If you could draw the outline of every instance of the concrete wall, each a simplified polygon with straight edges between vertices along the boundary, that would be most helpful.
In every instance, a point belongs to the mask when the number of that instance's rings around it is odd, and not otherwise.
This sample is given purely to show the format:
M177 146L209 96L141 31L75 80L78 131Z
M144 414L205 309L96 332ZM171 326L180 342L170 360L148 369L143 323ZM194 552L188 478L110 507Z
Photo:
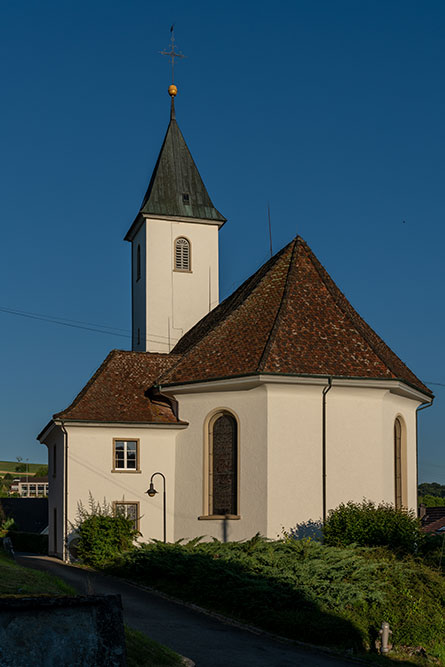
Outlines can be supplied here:
M157 352L168 352L185 332L218 304L218 226L213 224L177 222L170 220L147 219L132 243L133 265L133 338L137 341L137 327L141 327L141 344L133 349ZM191 243L191 272L174 271L174 242L179 237L186 237ZM142 245L141 258L143 277L136 283L136 253L138 244ZM144 325L139 324L145 315ZM146 333L142 337L143 327Z

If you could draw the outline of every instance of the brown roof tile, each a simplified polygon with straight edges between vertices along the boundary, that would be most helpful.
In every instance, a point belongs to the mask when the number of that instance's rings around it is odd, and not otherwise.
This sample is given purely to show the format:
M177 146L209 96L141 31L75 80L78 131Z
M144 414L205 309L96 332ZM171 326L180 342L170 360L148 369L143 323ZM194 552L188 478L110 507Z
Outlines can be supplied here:
M183 356L159 378L159 383L163 385L183 383L256 373L267 373L367 378L379 379L388 378L399 379L430 395L431 391L419 380L357 313L333 281L304 241L299 236L264 265L235 292L183 336L172 352Z
M168 404L149 399L145 393L159 375L167 370L177 359L176 355L113 350L67 409L55 414L54 418L84 421L111 422L172 423L179 422Z

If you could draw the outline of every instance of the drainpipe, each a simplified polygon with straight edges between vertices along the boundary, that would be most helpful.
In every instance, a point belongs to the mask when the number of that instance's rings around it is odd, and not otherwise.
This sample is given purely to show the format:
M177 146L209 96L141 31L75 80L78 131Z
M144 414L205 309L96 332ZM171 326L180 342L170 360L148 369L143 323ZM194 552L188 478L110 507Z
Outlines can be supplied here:
M431 402L421 406L416 409L416 497L417 499L418 487L419 483L418 478L418 413L423 410L432 406L433 404L434 398L432 398ZM417 515L419 515L419 508L417 508ZM417 500L416 503L417 506Z
M61 424L61 428L64 434L64 517L63 552L63 560L65 563L68 559L67 541L68 537L68 435L62 419Z
M326 396L332 387L332 376L327 377L328 385L324 387L322 394L322 493L323 525L326 521L327 509L326 491L327 481L326 450Z

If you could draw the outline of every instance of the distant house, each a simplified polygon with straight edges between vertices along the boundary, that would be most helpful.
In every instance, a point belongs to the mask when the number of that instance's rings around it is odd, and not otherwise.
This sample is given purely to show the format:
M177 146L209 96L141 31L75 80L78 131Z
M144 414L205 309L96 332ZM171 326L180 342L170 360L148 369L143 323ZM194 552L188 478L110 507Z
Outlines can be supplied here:
M425 507L423 517L421 514L421 522L422 530L427 533L442 533L445 529L445 505L440 507Z
M24 498L40 498L48 496L48 476L43 477L27 476L20 478L15 478L12 483L10 489L11 494L17 493Z

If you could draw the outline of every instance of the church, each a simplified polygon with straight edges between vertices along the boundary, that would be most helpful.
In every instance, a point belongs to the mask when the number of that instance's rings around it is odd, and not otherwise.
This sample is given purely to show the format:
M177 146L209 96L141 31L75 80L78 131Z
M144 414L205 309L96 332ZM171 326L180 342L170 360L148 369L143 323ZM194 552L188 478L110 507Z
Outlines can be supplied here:
M325 520L328 512L343 502L367 499L415 509L417 505L417 409L432 402L433 394L359 316L304 240L296 236L220 304L218 298L218 234L226 220L213 204L175 118L176 86L170 85L171 107L169 126L142 204L124 239L131 244L132 351L113 350L69 406L55 414L37 438L49 448L49 553L66 560L79 502L87 506L90 495L133 520L144 541L154 538L170 541L204 535L209 539L243 540L258 532L272 539L300 522Z

